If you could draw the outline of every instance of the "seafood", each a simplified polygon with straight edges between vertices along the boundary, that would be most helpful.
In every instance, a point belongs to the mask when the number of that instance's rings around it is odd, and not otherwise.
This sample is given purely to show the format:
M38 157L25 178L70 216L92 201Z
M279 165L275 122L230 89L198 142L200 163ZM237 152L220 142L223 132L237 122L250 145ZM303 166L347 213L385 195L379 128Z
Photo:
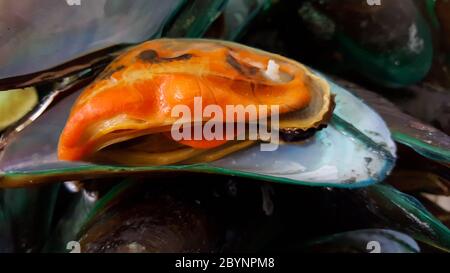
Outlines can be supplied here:
M70 110L79 96L85 91L83 89L103 66L96 65L97 61L83 58L75 60L76 68L66 67L54 75L63 75L65 70L75 71L77 67L90 69L73 76L73 84L59 88L56 93L67 94L65 98L52 100L54 105L46 111L40 106L39 115L33 115L32 121L4 136L1 144L4 149L0 153L0 187L20 187L32 184L107 177L114 177L120 175L150 175L162 173L195 172L221 174L248 177L270 181L303 185L352 188L369 185L383 180L391 171L395 162L396 147L383 120L371 109L347 90L334 83L323 75L303 67L309 76L317 80L312 82L317 84L313 90L318 94L310 96L320 105L325 105L321 99L324 91L331 87L330 96L335 96L336 104L332 117L329 107L322 108L331 115L312 126L312 119L300 124L305 117L292 114L301 113L312 115L307 111L296 111L281 116L280 125L281 146L274 152L262 152L256 141L245 141L237 144L233 141L208 150L219 150L219 153L208 154L202 149L198 149L178 143L168 138L161 138L165 145L145 145L145 141L134 146L133 141L141 142L145 136L110 145L99 151L104 152L118 148L120 152L114 157L108 154L102 158L98 152L95 158L83 158L78 161L63 161L59 159L57 149L61 134L68 120ZM204 155L182 160L178 151L173 158L166 153L163 160L149 161L147 156L144 163L138 158L120 156L127 149L132 148L133 152L145 152L141 147L167 147L167 143L175 144L175 148L183 147L184 150L196 150ZM263 66L264 75L275 75L277 60L269 71ZM109 62L110 57L114 57L117 51L106 57L100 54L101 63ZM36 72L38 76L27 82L38 81L47 74ZM111 69L107 69L100 77L111 76ZM306 107L305 109L315 109L319 111L321 107ZM5 83L9 84L18 82L6 79ZM147 142L156 136L148 135ZM261 52L252 48L251 52ZM327 128L323 128L323 123L327 123ZM230 151L229 145L236 149ZM116 67L114 62L109 67ZM309 106L315 103L311 100ZM292 142L307 139L306 141Z
M147 177L137 180L126 179L103 193L96 201L90 200L84 191L76 194L73 210L67 211L58 225L57 230L48 246L53 251L66 251L67 242L73 240L82 242L82 252L129 252L194 251L192 247L208 251L219 248L221 252L233 252L243 248L249 251L260 251L266 249L277 251L344 251L371 252L366 248L369 241L379 241L382 245L382 252L416 252L431 247L449 252L449 230L417 203L415 199L386 185L375 185L368 188L352 190L331 190L319 187L296 187L280 184L272 184L271 202L274 208L272 216L267 217L264 211L264 186L270 185L258 181L235 177L189 174L177 177L167 176L146 181ZM109 185L104 181L93 181L100 185ZM359 230L363 225L371 230ZM188 179L197 183L186 183ZM199 231L192 235L192 230ZM173 241L174 236L179 240Z
M329 41L334 52L334 56L338 56L340 68L346 67L377 84L382 86L399 88L414 84L423 80L430 70L432 64L434 51L433 46L431 29L417 6L417 1L408 0L402 1L387 1L378 7L367 5L365 0L347 1L339 1L335 0L325 1L308 0L302 2L299 12L301 18L315 36L323 41ZM330 69L331 65L329 61L324 64L324 69Z
M175 141L165 136L172 131L171 126L178 122L178 117L173 115L173 109L179 105L185 105L190 109L189 113L205 110L211 104L226 110L230 105L241 105L246 108L250 106L277 106L280 114L280 130L287 134L298 133L321 127L330 119L333 106L333 101L329 87L326 81L314 75L303 65L283 57L229 42L209 40L160 39L148 42L134 48L119 57L100 75L96 81L86 88L75 103L60 139L58 153L59 159L75 161L79 160L98 161L111 160L116 163L135 165L165 165L193 159L189 162L204 162L213 161L252 144L247 138L242 141L226 141L214 139L202 139ZM256 108L258 116L231 114L232 118L222 116L223 123L249 123L276 114ZM205 108L196 109L196 97ZM200 124L213 119L201 117ZM189 121L181 120L182 125L193 124Z
M336 105L331 121L326 128L316 133L314 138L300 144L286 142L273 152L262 152L258 146L253 146L210 163L155 166L126 166L114 164L94 164L86 162L71 162L58 160L57 155L58 142L72 107L82 90L76 92L59 102L24 129L5 140L5 148L0 156L0 187L20 187L24 185L103 177L113 177L118 175L147 174L166 172L202 172L249 177L271 181L304 185L351 188L369 185L383 180L391 171L395 162L396 147L383 120L371 109L347 90L328 80L332 94L336 96Z

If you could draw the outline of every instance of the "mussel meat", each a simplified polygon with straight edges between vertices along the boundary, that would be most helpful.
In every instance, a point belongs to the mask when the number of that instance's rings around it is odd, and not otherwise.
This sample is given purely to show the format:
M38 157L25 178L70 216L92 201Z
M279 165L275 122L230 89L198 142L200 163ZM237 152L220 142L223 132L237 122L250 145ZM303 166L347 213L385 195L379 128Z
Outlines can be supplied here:
M173 138L174 125L193 127L200 126L207 127L209 121L224 122L212 126L252 123L267 117L274 119L275 114L280 114L278 127L284 134L296 134L321 127L329 121L333 107L333 99L326 81L315 75L299 63L277 55L229 42L210 40L159 39L144 43L128 51L113 62L80 96L74 105L59 142L58 155L61 160L79 161L110 162L128 165L164 165L182 162L210 162L251 145L261 138L258 134L254 139L245 136L234 138L210 138L206 136L178 139ZM190 115L199 111L206 113L211 105L218 106L222 111L200 117ZM174 109L181 105L190 113L179 118L180 111L174 115ZM229 115L229 106L242 106L245 112L236 110ZM238 135L241 131L233 128L231 134ZM251 110L255 110L256 116L251 114ZM277 106L275 113L271 106ZM264 111L260 106L266 106Z

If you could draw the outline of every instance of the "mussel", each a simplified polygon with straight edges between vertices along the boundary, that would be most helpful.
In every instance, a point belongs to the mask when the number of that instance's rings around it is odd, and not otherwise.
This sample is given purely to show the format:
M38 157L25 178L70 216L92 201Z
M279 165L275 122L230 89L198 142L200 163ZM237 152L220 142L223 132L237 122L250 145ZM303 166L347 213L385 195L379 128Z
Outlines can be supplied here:
M389 173L395 163L395 146L382 119L361 101L323 76L294 61L255 49L227 42L204 40L175 40L165 39L152 41L132 49L114 62L87 88L74 93L61 101L23 130L7 138L0 165L3 171L0 184L5 187L35 183L112 176L122 173L134 174L182 171L230 174L288 183L343 187L363 186L383 180ZM152 106L158 101L192 103L192 98L199 88L214 88L214 92L205 91L206 104L213 102L225 104L249 104L260 100L267 105L280 104L279 130L281 134L298 136L300 142L279 141L281 145L273 152L264 152L259 145L252 145L254 141L230 142L211 149L197 149L191 146L206 144L203 140L183 146L169 138L153 133L168 132L165 126L173 124L176 119L163 115L167 109ZM156 96L164 78L171 88L162 89L169 97L163 100ZM148 159L149 150L142 158L142 152L150 148L167 154ZM168 156L167 151L184 148L181 157L177 150L175 158ZM146 92L129 91L127 85L135 80L133 89L137 86ZM240 121L251 125L253 120L245 118ZM333 116L333 96L337 97ZM59 160L57 154L63 159L76 160L71 162ZM321 129L309 138L315 129ZM149 76L159 80L149 81ZM269 112L264 116L274 118ZM102 85L108 86L102 93ZM72 115L68 113L73 106ZM172 83L169 79L178 79ZM322 128L328 121L327 128ZM206 154L210 150L214 153Z
M302 65L283 57L229 42L208 40L162 39L148 42L130 50L114 61L91 85L86 88L75 103L59 142L58 155L61 160L95 160L99 158L103 161L128 165L166 165L181 162L210 162L250 145L261 137L261 129L253 139L239 136L241 128L223 129L229 125L252 123L277 116L277 127L284 134L299 133L325 125L330 119L333 106L333 99L326 81L316 76ZM173 131L185 126L192 127L198 126L203 131L209 126L221 131L218 136L213 134L209 137L204 133L199 137L183 133L182 138L173 141ZM211 106L217 107L219 111L207 113ZM276 113L271 113L273 106L277 106ZM180 112L173 111L181 105ZM203 113L198 117L197 112Z
M321 41L330 43L332 51L331 56L337 64L336 69L342 70L345 66L378 85L398 88L414 84L423 80L430 70L432 64L434 51L430 27L418 6L418 1L409 0L401 1L387 1L379 5L369 5L366 0L343 1L333 0L320 1L314 0L308 0L301 3L299 14L302 20L309 30ZM327 62L321 65L326 69L330 69L331 65Z

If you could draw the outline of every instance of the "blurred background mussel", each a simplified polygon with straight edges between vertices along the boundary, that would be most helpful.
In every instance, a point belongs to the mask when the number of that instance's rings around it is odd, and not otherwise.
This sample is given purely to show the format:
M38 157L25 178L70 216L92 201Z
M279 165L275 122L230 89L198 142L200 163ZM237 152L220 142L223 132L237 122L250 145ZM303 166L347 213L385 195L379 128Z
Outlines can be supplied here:
M55 212L59 219L55 224L55 230L46 246L46 251L67 251L66 244L71 241L80 241L82 252L208 252L212 253L253 252L263 253L272 251L287 252L295 251L306 252L354 252L365 253L373 251L368 243L372 241L380 242L382 252L397 253L428 251L437 252L448 251L450 247L450 236L447 229L412 197L401 193L388 185L372 186L368 188L355 190L306 187L264 183L260 181L222 176L188 174L181 176L144 177L111 181L85 181L79 192L71 194L66 186L59 189L70 198L59 199L56 205L60 210Z

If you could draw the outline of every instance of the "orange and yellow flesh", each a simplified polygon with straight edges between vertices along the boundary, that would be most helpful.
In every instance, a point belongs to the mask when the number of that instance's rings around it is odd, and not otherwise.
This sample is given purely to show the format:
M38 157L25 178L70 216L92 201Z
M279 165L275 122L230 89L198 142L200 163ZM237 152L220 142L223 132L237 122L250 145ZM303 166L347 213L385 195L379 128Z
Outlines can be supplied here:
M90 85L82 93L74 105L59 142L58 155L60 159L74 161L86 159L107 146L145 135L170 132L171 125L180 118L171 116L171 110L178 105L187 105L194 113L194 97L201 97L203 110L206 106L214 104L225 110L227 105L241 105L245 107L252 105L279 106L280 114L292 112L307 107L311 99L311 93L305 82L305 70L299 68L297 63L281 56L253 49L233 43L209 40L160 39L147 42L131 49L117 59ZM184 140L179 143L195 148L213 148L225 144L227 141L207 140L188 141ZM270 60L279 67L275 76L267 73ZM245 122L249 120L235 120L235 122Z

